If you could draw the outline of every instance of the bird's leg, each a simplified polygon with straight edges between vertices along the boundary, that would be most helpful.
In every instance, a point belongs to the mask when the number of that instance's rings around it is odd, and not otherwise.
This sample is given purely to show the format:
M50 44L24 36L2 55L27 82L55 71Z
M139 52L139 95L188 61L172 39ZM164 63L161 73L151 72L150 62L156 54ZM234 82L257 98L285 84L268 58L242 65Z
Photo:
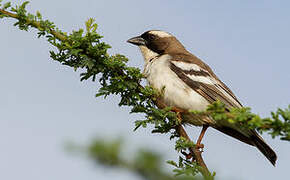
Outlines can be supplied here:
M192 159L192 161L195 161L196 159L194 152L194 149L193 148L189 148L189 153L187 153L183 151L180 152L185 156L186 159ZM176 107L173 107L171 110L171 111L176 113L177 115L177 117L180 123L182 122L181 112L182 113L186 112L186 111ZM180 136L184 137L185 138L190 141L191 141L187 134L183 128L181 124L177 126L177 131L179 132Z
M171 111L175 112L180 123L181 123L182 119L180 112L181 113L185 112L185 111L181 109L176 107L172 107Z
M208 127L208 125L203 125L202 130L197 141L196 146L197 149L204 148L204 145L202 144L201 143L203 137Z

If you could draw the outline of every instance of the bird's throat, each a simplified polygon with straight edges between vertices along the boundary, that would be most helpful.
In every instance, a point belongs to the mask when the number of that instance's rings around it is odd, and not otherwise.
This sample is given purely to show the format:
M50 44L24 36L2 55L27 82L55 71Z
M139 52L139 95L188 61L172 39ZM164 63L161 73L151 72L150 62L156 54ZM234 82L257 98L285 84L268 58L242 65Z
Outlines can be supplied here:
M154 59L156 59L159 55L159 54L151 50L145 46L139 46L141 52L143 56L145 63L147 63L153 60Z

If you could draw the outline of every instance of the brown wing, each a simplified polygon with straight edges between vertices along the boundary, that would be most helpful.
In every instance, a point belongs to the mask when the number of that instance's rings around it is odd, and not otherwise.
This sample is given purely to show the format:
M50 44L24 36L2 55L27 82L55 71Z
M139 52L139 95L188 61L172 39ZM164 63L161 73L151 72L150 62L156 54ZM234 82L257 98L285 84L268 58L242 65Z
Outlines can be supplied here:
M195 91L205 98L209 102L211 103L217 100L219 100L225 104L228 109L235 107L242 107L241 103L237 99L229 88L223 83L219 80L209 67L205 64L199 65L200 69L196 68L189 69L190 65L195 64L191 61L188 65L183 67L185 68L178 67L175 62L181 61L178 59L174 59L170 63L170 67L173 72L185 83ZM217 122L213 127L218 130L243 142L257 147L274 166L277 158L275 153L264 141L257 133L255 130L251 130L242 128L236 124L225 122ZM184 60L179 63L186 63ZM208 67L205 70L204 67Z
M210 67L198 58L192 54L190 53L181 53L177 54L173 54L172 57L172 61L179 61L196 64L197 65L201 67L202 71L206 72L205 76L207 76L211 77L215 79L217 83L216 84L217 88L222 88L227 94L228 95L232 97L236 103L238 103L241 108L242 106L242 105L232 91L217 77Z
M172 71L190 87L195 91L197 92L211 103L215 101L219 100L225 104L227 108L237 107L241 107L240 103L238 101L237 102L235 97L228 93L218 81L215 81L211 75L206 71L201 69L199 70L190 69L192 70L186 70L182 69L171 62L170 67ZM205 83L201 81L198 80L203 78L207 78L205 79L210 82L209 83Z

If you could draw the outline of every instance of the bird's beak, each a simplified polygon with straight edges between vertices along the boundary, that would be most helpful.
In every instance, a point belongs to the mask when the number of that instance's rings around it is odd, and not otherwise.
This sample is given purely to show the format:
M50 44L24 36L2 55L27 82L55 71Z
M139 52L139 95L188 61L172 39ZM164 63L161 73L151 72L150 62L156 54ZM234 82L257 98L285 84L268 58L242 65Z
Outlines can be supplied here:
M146 45L145 42L145 40L140 36L136 36L138 37L134 37L128 40L127 41L127 42L138 46L142 45Z

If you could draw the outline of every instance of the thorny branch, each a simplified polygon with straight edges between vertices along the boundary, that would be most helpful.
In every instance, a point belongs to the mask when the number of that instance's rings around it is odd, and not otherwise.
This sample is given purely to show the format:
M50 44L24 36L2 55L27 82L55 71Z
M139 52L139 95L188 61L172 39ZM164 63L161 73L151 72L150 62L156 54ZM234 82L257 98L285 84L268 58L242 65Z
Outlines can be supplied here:
M41 15L38 11L35 15L26 12L25 6L29 3L25 2L19 6L12 7L10 2L3 5L0 9L0 19L9 17L19 20L14 25L19 27L19 29L27 31L30 27L38 29L38 37L46 37L48 42L57 48L57 52L51 51L50 54L52 59L75 69L81 69L85 72L81 74L81 80L87 80L91 78L95 82L96 76L100 77L99 82L101 86L96 96L100 96L117 95L121 98L119 106L131 106L131 113L141 113L145 114L145 120L135 121L136 130L140 127L145 127L149 124L153 124L155 129L151 132L164 133L169 133L174 137L182 138L193 144L183 127L181 121L176 113L172 112L158 100L158 94L155 90L148 86L142 86L140 83L143 77L138 68L132 67L128 67L125 63L129 60L124 56L119 54L111 56L107 53L107 49L112 48L107 44L99 40L103 37L96 32L97 26L91 18L86 23L86 32L82 29L74 31L70 34L64 33L55 27L54 23L47 20L43 20ZM290 106L284 110L280 109L271 113L271 118L263 118L251 112L249 108L231 109L229 113L225 110L225 106L219 102L215 102L209 106L207 110L203 112L189 111L197 115L209 115L215 120L227 121L234 123L244 124L246 128L257 129L260 133L265 132L269 133L273 137L280 137L280 139L290 141ZM200 172L206 179L213 179L213 178L201 156L202 152L193 146L185 146L181 145L184 149L188 147L195 161L200 166L196 167L193 163L181 161L178 166L175 162L168 163L175 166L178 170L178 174L188 174L189 169L189 174L193 176ZM174 132L170 132L173 128Z
M208 179L213 179L210 172L207 167L202 157L202 151L194 146L192 146L188 148L190 152L190 156L192 156L192 161L196 161L199 166L201 167L200 171L205 178ZM175 130L179 136L184 138L189 142L193 142L190 138L182 125L182 121L181 116L176 115L179 121L180 124L177 125L175 129ZM155 102L158 108L162 108L160 109L166 108L166 105L159 99L161 98L156 98L156 100ZM184 155L187 160L188 157L185 153Z
M202 152L198 149L194 147L190 147L189 149L193 157L193 160L197 162L197 164L201 166L201 173L202 173L204 177L210 177L210 173L206 165L203 160L202 156L201 155ZM181 124L176 127L176 132L180 135L178 136L183 137L187 140L191 142L192 142L182 125ZM49 27L49 32L60 41L67 41L67 36L50 28ZM42 27L41 23L37 21L33 20L26 20L26 24L38 29L42 29L46 27ZM20 19L23 17L19 17L19 15L12 13L9 12L2 9L0 9L0 13L16 19ZM159 108L161 108L160 102L155 102ZM119 71L121 75L124 75L123 71ZM139 82L138 85L141 88L143 88L140 84ZM162 108L166 108L166 106L162 105Z

